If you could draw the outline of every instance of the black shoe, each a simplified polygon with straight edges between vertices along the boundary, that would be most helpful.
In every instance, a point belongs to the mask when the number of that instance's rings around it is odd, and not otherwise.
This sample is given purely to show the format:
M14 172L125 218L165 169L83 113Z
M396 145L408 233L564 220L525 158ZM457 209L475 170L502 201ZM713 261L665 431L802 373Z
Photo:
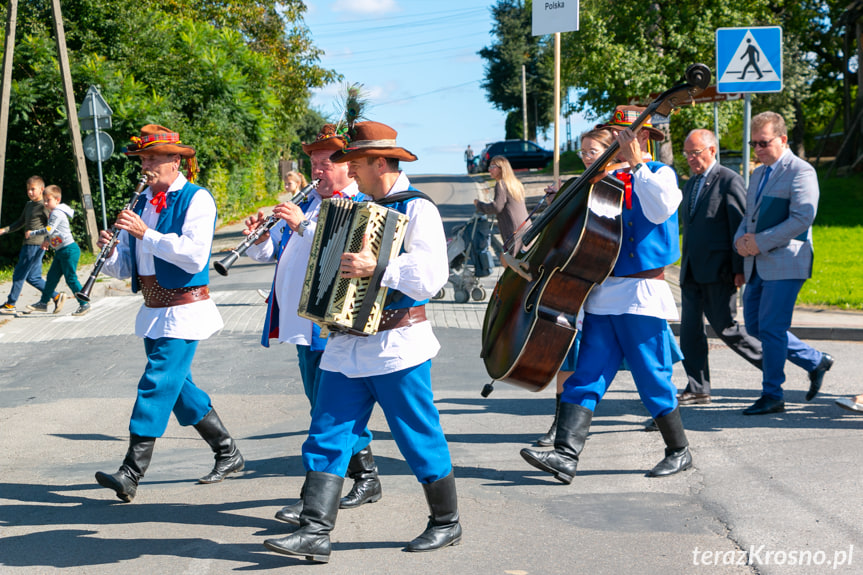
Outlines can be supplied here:
M775 413L780 413L785 411L785 405L783 400L772 398L766 396L762 396L752 405L741 412L745 415L761 415Z
M816 396L820 390L823 382L824 374L829 371L834 363L834 359L830 354L822 353L822 357L819 363L815 369L809 372L810 387L805 397L806 401L810 401Z
M308 560L323 563L328 562L331 554L331 544L329 535L335 525L344 478L337 475L313 471L307 472L302 512L300 516L300 529L282 538L265 540L264 545L268 550L287 555L304 557Z
M536 446L545 447L549 447L553 446L555 441L557 424L561 400L561 394L556 394L556 400L555 413L553 421L547 433L539 438L535 443Z
M449 475L432 483L423 485L430 513L428 522L425 531L407 545L404 551L413 552L422 552L435 550L460 543L462 536L462 530L459 520L456 486L453 471Z
M656 432L660 431L654 419L652 419L647 423L646 423L644 429L643 427L643 431L648 432Z
M118 498L125 502L130 502L134 499L139 482L149 466L155 442L154 438L131 435L128 450L123 462L118 471L112 474L96 471L95 478L99 485L114 490Z
M583 449L588 434L593 412L587 408L571 403L561 402L556 433L554 451L541 451L525 448L520 451L521 456L531 465L543 471L550 473L559 481L565 484L570 484L575 476L580 453Z
M664 459L647 473L647 477L660 477L672 475L690 468L692 464L692 458L688 447L688 443L680 414L679 406L671 412L663 416L654 418L655 423L661 433L666 446Z
M354 483L349 493L340 500L340 509L354 508L366 503L378 502L382 496L382 490L371 448L368 446L353 456L349 462L347 473Z
M244 459L237 447L235 442L225 428L216 412L212 410L194 426L200 435L210 446L215 455L215 464L211 472L199 479L199 483L207 484L221 482L228 474L241 471L244 467Z

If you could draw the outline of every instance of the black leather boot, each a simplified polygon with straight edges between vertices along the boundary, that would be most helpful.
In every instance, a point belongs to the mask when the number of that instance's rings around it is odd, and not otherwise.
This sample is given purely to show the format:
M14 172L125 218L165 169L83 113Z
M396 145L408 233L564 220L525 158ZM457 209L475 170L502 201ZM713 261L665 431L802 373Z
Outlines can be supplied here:
M559 414L561 399L561 394L556 394L556 403L554 419L547 433L539 438L535 443L537 446L546 447L553 446L555 441L557 424Z
M131 435L127 452L123 462L118 471L114 475L96 471L95 478L99 485L114 490L118 498L125 502L131 502L135 497L138 484L149 466L156 438Z
M213 409L197 423L194 427L205 441L209 444L215 455L215 464L211 472L197 481L206 484L221 482L228 474L244 470L244 459L237 447L235 442L223 425L217 413Z
M382 493L381 484L371 450L369 445L351 457L347 470L348 478L353 479L354 484L349 493L340 500L340 509L354 508L366 503L373 503L381 499Z
M306 486L300 518L300 529L282 538L265 540L264 545L269 550L287 555L304 557L308 560L323 563L328 562L331 552L330 533L334 527L344 478L337 475L311 471L306 474Z
M453 471L448 476L423 486L430 512L429 520L425 531L407 545L405 550L409 552L420 552L436 550L447 546L460 544L462 531L459 521L456 486Z
M303 508L303 499L306 489L305 480L301 488L299 500L293 504L284 507L275 514L276 519L292 525L300 525L299 519Z
M553 474L555 478L565 484L570 484L575 476L580 453L583 449L588 433L593 414L591 410L581 406L561 401L559 412L554 451L540 451L526 448L521 450L521 456L531 465L543 471Z
M690 468L692 464L692 458L688 448L688 444L678 407L665 416L654 418L666 445L665 458L647 473L648 477L659 477L671 475Z

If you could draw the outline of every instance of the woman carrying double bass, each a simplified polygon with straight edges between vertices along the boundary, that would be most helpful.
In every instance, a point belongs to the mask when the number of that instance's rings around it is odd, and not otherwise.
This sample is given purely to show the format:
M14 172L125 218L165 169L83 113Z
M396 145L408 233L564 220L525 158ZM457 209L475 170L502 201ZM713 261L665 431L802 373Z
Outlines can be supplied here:
M611 275L600 285L595 286L585 301L581 343L575 373L564 383L553 451L523 449L520 454L532 466L552 474L562 483L571 484L587 436L594 410L619 370L622 360L626 359L642 401L655 420L666 444L665 457L647 475L651 477L667 476L690 468L692 462L676 399L676 388L672 381L672 343L667 321L678 319L678 312L670 288L664 280L664 268L680 257L677 215L677 209L682 197L674 171L668 166L651 160L648 151L651 139L659 142L665 135L645 122L635 134L629 127L645 108L618 105L610 122L601 126L613 130L619 147L618 159L631 167L613 174L625 184L623 212L623 233L620 251Z

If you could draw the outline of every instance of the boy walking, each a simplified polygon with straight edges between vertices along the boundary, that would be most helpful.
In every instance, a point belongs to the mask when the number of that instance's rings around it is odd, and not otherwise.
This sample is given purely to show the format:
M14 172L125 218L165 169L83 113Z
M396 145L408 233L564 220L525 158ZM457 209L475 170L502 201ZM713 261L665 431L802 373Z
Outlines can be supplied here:
M80 250L71 233L69 220L74 214L72 208L61 202L62 196L61 189L55 185L45 187L43 203L50 213L47 225L43 228L25 232L27 238L46 235L47 239L42 243L45 250L49 244L55 251L54 258L48 272L40 301L26 307L27 312L38 311L47 311L48 301L52 299L51 294L59 282L61 276L64 276L68 286L75 295L81 291L82 287L77 277L77 266L80 255ZM66 296L63 292L54 297L54 313L60 313ZM90 308L90 303L79 300L79 308L71 315L80 316L86 314Z
M0 309L1 314L14 315L16 311L16 302L19 297L25 281L41 292L44 288L45 282L41 275L44 252L41 239L37 237L25 237L13 275L12 287L5 303ZM23 228L25 232L46 227L50 211L43 205L44 180L38 176L31 176L26 183L29 200L18 219L11 224L0 229L0 236ZM58 300L58 294L54 293L55 305Z

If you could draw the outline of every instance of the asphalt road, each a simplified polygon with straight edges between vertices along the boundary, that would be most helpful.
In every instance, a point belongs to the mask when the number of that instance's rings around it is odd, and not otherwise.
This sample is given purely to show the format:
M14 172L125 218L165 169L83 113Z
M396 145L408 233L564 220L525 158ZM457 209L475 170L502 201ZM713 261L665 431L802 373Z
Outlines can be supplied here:
M807 374L789 365L785 414L746 418L740 411L758 397L760 374L718 343L710 349L715 401L709 405L682 408L694 458L694 469L663 480L644 475L663 456L660 436L640 431L647 417L628 372L619 374L597 411L576 479L567 487L526 465L517 452L547 430L553 408L553 390L534 394L500 383L488 399L478 393L488 379L478 355L483 302L454 303L451 295L430 304L430 316L443 349L433 364L435 394L455 465L464 535L462 545L428 554L402 553L403 545L424 529L427 512L421 489L400 456L379 409L373 413L374 450L382 476L384 498L376 503L340 513L333 537L334 552L329 565L313 565L265 551L261 541L287 531L272 515L297 495L304 475L299 451L308 425L308 404L301 388L293 346L260 347L259 341L265 307L255 290L269 286L273 268L244 260L226 278L212 274L214 296L226 322L226 330L200 345L195 364L195 380L207 390L248 461L245 473L214 486L194 483L213 465L210 451L191 429L172 423L157 444L152 464L133 504L124 504L93 482L94 471L115 471L125 452L128 418L144 360L142 342L130 334L140 297L119 296L96 299L92 313L80 318L42 314L14 318L0 326L0 574L221 573L246 572L362 574L414 573L549 574L780 574L863 573L863 503L859 497L863 418L833 406L833 399L863 391L863 343L821 340L815 344L837 358L818 398L806 403ZM450 227L469 216L477 186L466 177L416 178L413 182L436 198ZM674 377L681 388L686 380L678 363Z

